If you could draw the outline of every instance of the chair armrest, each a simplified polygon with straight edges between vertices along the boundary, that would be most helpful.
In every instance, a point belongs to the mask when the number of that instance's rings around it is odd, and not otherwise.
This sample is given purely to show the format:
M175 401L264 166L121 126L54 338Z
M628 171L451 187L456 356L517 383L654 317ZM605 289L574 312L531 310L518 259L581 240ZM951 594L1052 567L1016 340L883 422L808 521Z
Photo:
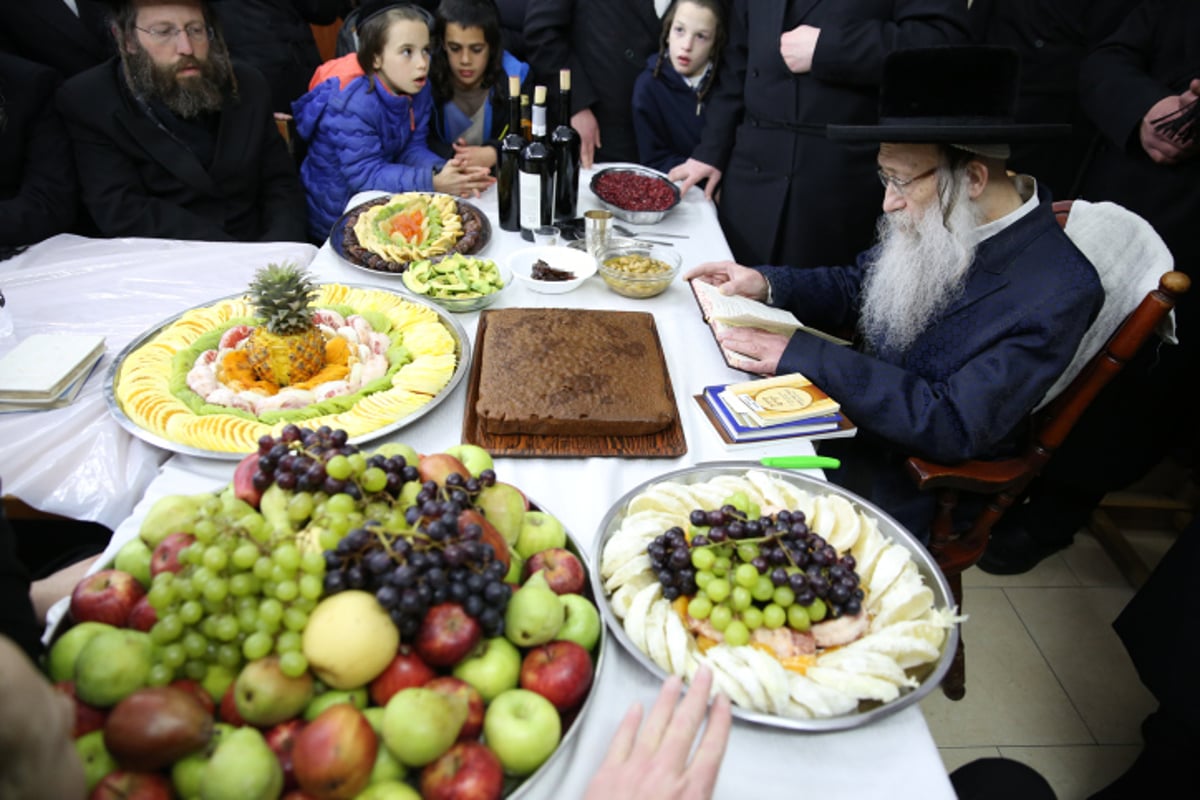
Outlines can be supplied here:
M1029 459L1023 457L998 460L970 460L950 465L942 464L911 456L905 463L906 470L919 490L952 489L976 493L993 494L1019 487L1028 479L1032 465Z

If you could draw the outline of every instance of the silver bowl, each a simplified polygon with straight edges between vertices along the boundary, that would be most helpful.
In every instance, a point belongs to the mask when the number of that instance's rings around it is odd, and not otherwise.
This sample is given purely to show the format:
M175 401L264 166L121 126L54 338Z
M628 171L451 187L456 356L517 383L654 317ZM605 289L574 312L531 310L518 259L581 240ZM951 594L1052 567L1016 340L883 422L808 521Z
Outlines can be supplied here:
M589 184L589 188L603 206L621 220L634 224L648 225L658 223L681 201L681 193L678 186L669 180L665 174L649 168L635 165L624 165L602 168L593 175ZM665 210L641 211L624 209L607 200L596 191L597 183L602 176L616 173L631 173L659 180L670 189L673 195L673 201Z

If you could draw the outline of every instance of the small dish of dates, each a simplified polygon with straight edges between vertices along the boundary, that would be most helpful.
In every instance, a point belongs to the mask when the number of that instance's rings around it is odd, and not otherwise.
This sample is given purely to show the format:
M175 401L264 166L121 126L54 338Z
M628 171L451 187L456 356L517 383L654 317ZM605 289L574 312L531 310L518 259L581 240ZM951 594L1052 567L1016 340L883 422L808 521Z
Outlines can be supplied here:
M598 266L596 259L585 251L563 246L532 246L516 251L509 256L508 266L514 278L529 287L532 291L544 294L562 294L575 289L596 273Z
M602 168L593 175L590 184L591 191L607 209L620 219L635 224L653 224L658 222L681 201L680 189L663 174L651 169L635 165L622 165Z

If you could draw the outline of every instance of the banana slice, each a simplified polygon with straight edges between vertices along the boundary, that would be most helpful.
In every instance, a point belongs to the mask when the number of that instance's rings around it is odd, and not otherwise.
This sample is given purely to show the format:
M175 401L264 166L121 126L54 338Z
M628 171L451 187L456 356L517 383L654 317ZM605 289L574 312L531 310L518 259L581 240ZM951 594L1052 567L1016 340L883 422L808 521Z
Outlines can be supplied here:
M877 560L869 581L864 587L866 591L866 601L868 610L873 610L881 600L884 593L902 573L906 567L910 567L916 572L909 553L902 545L889 544L882 552Z
M652 583L658 583L657 579L649 570L636 575L625 583L610 596L610 605L615 615L621 619L626 617L633 600L637 593Z
M917 685L917 681L906 674L895 660L884 654L870 651L842 649L827 653L818 659L818 665L822 667L833 667L845 671L873 677L892 683L898 687L911 688Z
M757 711L769 712L770 708L764 689L751 669L732 653L732 648L725 644L720 644L711 648L704 653L714 670L714 675L726 690L732 700L744 708ZM728 691L729 684L736 686L738 694Z
M844 553L850 550L858 538L861 527L861 521L856 509L847 499L839 495L829 495L824 498L828 515L835 521L832 531L824 538L840 553Z
M894 683L867 675L859 674L836 668L816 665L808 669L806 676L816 682L844 693L852 697L883 702L889 702L899 696L899 689Z
M672 669L675 674L687 676L689 680L695 669L695 653L698 649L694 639L688 631L678 613L672 607L665 616L666 646Z
M685 517L690 512L690 508L671 492L666 489L667 484L659 484L651 487L633 499L630 503L628 509L632 513L643 511L650 511Z
M818 683L805 675L791 674L789 678L789 691L792 702L808 710L808 716L822 718L848 713L856 709L858 705L858 698L837 689Z
M600 573L602 577L609 578L630 561L642 555L646 555L646 549L650 540L636 536L619 534L612 537L606 543L601 555L601 562Z
M643 652L647 652L646 635L646 625L650 606L657 600L661 598L662 589L661 584L655 581L644 588L635 596L624 619L624 625L626 632L634 646Z
M844 648L843 652L869 652L882 654L892 660L902 669L907 669L934 661L940 656L941 643L944 639L944 632L938 628L935 640L912 634L907 634L898 630L899 626L907 623L898 624L870 634Z
M658 666L670 674L674 672L667 645L666 621L668 615L674 615L674 611L670 607L670 603L664 598L659 598L650 604L646 617L644 634L646 644L645 651Z
M748 666L763 687L769 712L780 715L785 714L789 701L789 683L788 674L779 661L756 647L744 646L733 649L734 654Z
M906 579L903 584L885 598L871 622L870 631L881 630L900 621L919 618L933 605L934 599L932 591L920 581L920 576L916 576Z
M604 587L606 591L611 592L641 573L650 572L651 568L649 556L643 553L626 562L615 570L610 577L606 579Z
M749 470L746 475L747 480L753 485L762 497L761 505L765 508L772 508L776 510L781 510L787 508L787 499L777 485L775 478L764 472L757 470Z

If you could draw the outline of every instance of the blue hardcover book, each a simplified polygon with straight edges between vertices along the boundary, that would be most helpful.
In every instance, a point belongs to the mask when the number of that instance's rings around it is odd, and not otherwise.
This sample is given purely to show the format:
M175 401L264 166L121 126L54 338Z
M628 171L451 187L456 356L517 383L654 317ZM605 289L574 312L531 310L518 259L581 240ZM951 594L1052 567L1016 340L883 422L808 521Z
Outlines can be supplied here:
M708 386L699 399L711 412L712 419L720 425L727 439L732 443L757 441L837 433L841 435L851 435L856 429L839 413L764 427L745 425L738 417L719 397L725 386Z

